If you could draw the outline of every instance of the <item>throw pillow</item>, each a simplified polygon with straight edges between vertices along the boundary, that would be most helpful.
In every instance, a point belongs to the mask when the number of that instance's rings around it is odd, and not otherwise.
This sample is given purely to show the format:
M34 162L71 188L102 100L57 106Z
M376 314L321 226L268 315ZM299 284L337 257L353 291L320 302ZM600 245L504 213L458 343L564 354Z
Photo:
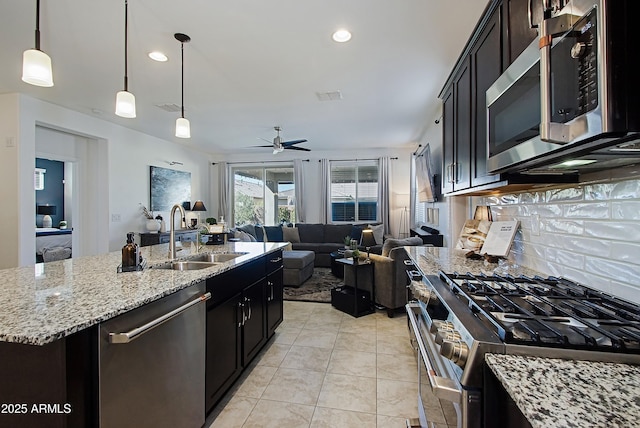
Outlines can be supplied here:
M284 241L292 243L301 243L300 238L298 230L296 227L283 227L282 229L283 239Z
M255 233L256 241L259 242L266 242L268 241L266 233L264 227L261 225L255 225Z
M247 225L244 225L237 227L237 230L242 231L254 237L254 238L258 238L257 237L254 225L250 224L245 224Z
M265 242L283 242L283 231L281 226L263 226L265 232L265 236L266 236Z
M255 242L255 238L251 235L245 232L240 230L236 230L234 233L234 238L238 239L242 242Z
M384 232L384 226L383 224L377 225L373 225L369 224L367 227L373 231L374 238L377 245L381 245L383 244Z

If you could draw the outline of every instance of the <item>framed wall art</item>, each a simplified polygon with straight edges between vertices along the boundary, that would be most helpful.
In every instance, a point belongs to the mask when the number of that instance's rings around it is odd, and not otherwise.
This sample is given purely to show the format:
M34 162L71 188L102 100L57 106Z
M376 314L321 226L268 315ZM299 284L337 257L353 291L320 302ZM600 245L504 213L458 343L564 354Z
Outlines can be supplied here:
M170 211L174 204L180 204L191 199L191 173L189 172L175 170L154 166L150 166L150 207L151 211Z

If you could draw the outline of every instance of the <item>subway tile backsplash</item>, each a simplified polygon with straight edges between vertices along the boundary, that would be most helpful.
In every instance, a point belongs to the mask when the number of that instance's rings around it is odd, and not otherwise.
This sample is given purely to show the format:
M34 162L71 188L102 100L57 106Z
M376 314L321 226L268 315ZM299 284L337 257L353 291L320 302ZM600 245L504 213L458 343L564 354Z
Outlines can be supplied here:
M536 270L545 275L562 276L625 299L640 303L640 179L635 178L622 181L587 184L559 188L483 197L475 202L492 206L494 220L521 220L521 230L516 236L511 255L515 262Z

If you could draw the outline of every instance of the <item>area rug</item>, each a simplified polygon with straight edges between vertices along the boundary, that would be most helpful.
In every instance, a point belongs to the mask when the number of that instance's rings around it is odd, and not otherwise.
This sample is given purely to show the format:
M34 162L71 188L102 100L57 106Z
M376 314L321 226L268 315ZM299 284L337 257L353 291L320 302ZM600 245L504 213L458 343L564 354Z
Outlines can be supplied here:
M315 267L313 275L299 287L284 287L284 300L308 301L330 303L331 299L330 290L342 284L342 279L335 277L331 272L331 268L321 267Z

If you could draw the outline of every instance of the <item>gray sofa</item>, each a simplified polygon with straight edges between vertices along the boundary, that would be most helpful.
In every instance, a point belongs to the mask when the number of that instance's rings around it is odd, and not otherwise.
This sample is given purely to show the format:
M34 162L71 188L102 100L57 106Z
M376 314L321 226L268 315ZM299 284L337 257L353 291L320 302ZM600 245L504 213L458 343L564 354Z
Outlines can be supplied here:
M299 223L292 227L296 231L290 230L283 232L282 226L263 226L245 225L235 228L252 236L259 242L290 242L293 250L306 250L315 252L315 266L324 267L331 267L330 253L337 251L344 248L344 237L349 236L359 242L362 232L368 224L313 224ZM370 252L374 254L380 254L382 250L382 244L370 247Z

